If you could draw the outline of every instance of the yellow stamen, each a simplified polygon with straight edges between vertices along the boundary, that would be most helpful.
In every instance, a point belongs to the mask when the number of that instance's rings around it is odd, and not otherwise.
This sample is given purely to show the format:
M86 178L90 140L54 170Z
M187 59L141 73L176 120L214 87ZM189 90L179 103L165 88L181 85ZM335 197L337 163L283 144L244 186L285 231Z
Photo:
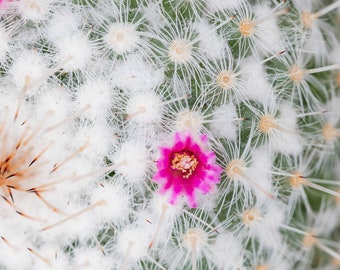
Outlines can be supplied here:
M175 153L173 158L171 162L171 168L175 170L177 170L181 172L183 178L187 179L192 175L196 168L198 164L198 162L194 155L184 152L180 153Z

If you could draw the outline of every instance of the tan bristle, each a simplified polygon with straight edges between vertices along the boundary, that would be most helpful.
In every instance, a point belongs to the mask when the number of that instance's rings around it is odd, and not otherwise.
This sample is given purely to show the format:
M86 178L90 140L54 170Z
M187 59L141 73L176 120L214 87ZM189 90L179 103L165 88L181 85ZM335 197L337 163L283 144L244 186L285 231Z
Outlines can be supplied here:
M52 170L51 173L54 172L69 161L75 158L76 157L82 152L89 146L89 143L88 143L84 144L84 145L80 147L70 155L63 160L57 164L54 165Z
M126 270L128 269L128 265L130 254L132 250L134 243L134 242L129 241L128 244L128 246L125 254L121 265L119 269L120 270Z
M28 89L31 82L31 78L27 76L26 75L24 85L22 89L19 97L19 101L17 107L14 118L16 120L18 117L20 109L26 93Z
M46 129L47 132L51 131L61 126L63 126L74 120L80 116L83 113L91 107L90 105L87 105L72 115L70 116L66 119L60 122L50 126L47 128Z
M9 247L14 250L17 250L18 248L9 242L5 237L1 236L0 237L5 244Z
M54 206L45 199L41 194L41 192L39 192L35 191L36 196L52 211L59 214L66 216L67 214L61 210Z
M33 249L31 248L27 248L28 252L29 251L44 262L45 263L50 266L51 266L51 261L47 259L47 258L43 256Z
M75 213L71 215L66 218L55 223L45 227L40 230L42 231L46 231L62 224L68 221L84 214L99 206L105 205L106 203L106 201L105 200L101 200L91 205L90 206L83 209L78 212Z

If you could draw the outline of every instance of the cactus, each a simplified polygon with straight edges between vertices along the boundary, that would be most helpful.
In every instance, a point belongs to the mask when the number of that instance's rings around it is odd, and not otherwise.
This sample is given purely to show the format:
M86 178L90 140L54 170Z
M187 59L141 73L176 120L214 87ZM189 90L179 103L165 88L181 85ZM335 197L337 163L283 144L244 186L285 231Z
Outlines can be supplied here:
M340 269L340 109L340 0L296 0L287 1L271 0L21 0L1 0L0 5L0 192L2 197L0 216L0 270L45 269L202 269L235 270Z

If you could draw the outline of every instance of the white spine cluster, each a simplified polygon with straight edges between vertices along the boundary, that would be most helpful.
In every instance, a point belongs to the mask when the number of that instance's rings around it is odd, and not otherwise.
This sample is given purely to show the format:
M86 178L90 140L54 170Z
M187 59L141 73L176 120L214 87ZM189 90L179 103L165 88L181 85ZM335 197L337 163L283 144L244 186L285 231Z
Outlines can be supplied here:
M193 269L257 270L318 269L338 269L340 265L340 109L340 0L317 1L313 0L277 1L231 0L0 0L0 269L12 270L41 269ZM208 147L215 153L218 165L223 168L220 182L207 194L199 195L197 209L188 208L181 197L173 206L168 195L161 194L152 179L156 171L161 147L169 144L175 132L190 134L194 139L206 134Z

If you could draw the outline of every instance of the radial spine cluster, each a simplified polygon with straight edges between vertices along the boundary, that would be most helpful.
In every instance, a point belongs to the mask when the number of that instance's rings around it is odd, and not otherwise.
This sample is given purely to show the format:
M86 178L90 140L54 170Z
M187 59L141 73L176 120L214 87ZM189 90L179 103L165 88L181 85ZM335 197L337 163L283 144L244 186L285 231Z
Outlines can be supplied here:
M113 270L144 269L303 270L337 270L340 265L340 0L208 0L0 0L0 270L93 269Z

